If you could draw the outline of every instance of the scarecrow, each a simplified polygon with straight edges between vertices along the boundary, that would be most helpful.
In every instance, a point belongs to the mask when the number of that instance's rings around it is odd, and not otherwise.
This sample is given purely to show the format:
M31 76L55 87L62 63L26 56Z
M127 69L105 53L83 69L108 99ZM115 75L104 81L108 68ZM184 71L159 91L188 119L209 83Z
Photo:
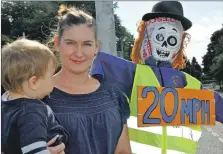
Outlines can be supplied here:
M198 141L201 136L201 129L199 125L189 126L183 126L179 125L178 127L168 126L160 126L138 127L137 120L137 89L139 85L157 87L165 87L200 90L205 89L199 81L185 72L180 71L184 66L184 62L186 57L184 51L190 40L190 36L186 31L191 28L192 22L184 16L183 8L180 2L176 1L161 1L154 5L151 12L144 15L138 25L138 37L135 41L132 51L132 62L100 52L95 59L90 72L91 75L101 80L118 84L122 91L130 100L130 116L127 123L129 128L129 135L131 142L132 153L145 154L151 153L158 154L164 154L169 153L174 154L183 153L194 154L196 153ZM223 98L216 92L214 92L216 121L223 123ZM167 104L171 102L166 102Z

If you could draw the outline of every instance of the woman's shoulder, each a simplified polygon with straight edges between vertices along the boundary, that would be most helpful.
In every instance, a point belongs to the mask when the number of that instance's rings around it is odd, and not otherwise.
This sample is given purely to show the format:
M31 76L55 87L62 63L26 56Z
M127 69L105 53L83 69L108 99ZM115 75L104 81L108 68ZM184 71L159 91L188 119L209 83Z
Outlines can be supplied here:
M100 82L102 88L107 90L110 91L117 93L121 92L120 84L119 83L114 81L115 82L110 82L103 80Z
M119 95L117 96L124 94L122 95L126 95L125 92L125 86L121 83L117 81L109 82L105 80L103 82L103 79L100 83L103 89L107 89L108 91L113 92L117 95Z
M125 106L127 105L128 107L128 102L129 98L128 97L122 89L122 84L118 82L108 83L110 82L101 82L102 89L105 89L109 95L113 97L112 99L116 99L117 100L119 105L123 107L123 105Z
M124 122L126 123L126 121L130 115L130 111L129 102L128 103L129 98L127 96L122 90L122 84L118 82L108 83L110 82L101 82L102 86L103 86L111 92L109 93L115 97L115 98L112 99L116 99L117 102L122 112Z

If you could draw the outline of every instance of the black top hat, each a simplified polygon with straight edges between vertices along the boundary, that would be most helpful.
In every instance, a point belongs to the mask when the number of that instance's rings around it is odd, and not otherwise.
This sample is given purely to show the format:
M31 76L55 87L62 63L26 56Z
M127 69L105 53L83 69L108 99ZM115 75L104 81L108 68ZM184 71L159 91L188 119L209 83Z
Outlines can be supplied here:
M147 21L154 18L159 17L167 17L175 19L181 21L183 27L185 31L189 29L192 25L192 22L188 19L185 16L184 18L183 8L181 3L177 1L161 1L154 5L152 9L152 12L150 13L145 14L142 18L142 20Z

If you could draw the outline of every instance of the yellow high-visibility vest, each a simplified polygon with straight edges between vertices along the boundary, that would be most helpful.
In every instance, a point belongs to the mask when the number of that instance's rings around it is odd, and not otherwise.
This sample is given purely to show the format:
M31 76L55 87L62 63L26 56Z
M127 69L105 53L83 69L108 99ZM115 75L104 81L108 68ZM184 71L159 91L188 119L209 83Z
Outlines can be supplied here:
M159 126L145 127L137 127L137 89L138 85L159 87L160 85L158 80L152 69L146 65L137 64L136 71L133 85L132 94L130 100L130 111L131 109L130 117L127 122L129 130L129 134L131 145L132 152L136 154L196 154L198 142L201 136L201 127L199 126L188 127L184 126L179 126L178 128L171 126L163 127ZM187 86L184 88L196 89L200 89L201 83L196 79L189 75L190 74L185 73L187 82Z

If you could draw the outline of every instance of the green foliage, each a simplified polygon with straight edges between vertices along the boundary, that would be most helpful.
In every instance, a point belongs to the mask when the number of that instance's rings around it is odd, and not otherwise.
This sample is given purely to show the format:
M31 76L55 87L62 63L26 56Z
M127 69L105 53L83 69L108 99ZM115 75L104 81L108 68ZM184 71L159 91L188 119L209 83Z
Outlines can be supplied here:
M223 80L223 54L220 55L215 57L213 61L213 66L212 64L211 69L210 73L217 81L221 83Z
M57 21L57 17L56 19L58 9L60 4L71 5L82 10L89 13L95 18L96 16L95 5L95 1L46 1L42 2L36 1L3 1L1 5L2 13L1 15L2 19L2 32L3 36L2 43L9 42L23 36L23 33L25 33L25 37L29 39L36 40L41 41L39 42L46 43L49 39L49 37L53 35L52 32L56 31ZM121 40L126 39L123 43L124 57L126 59L131 59L129 58L131 51L131 45L133 44L134 38L132 34L123 26L122 26L120 18L116 14L114 15L115 21L116 36L120 39L117 42L117 50L121 52ZM118 1L113 4L114 9L118 8Z
M185 66L184 69L181 70L187 73L190 74L191 74L191 64L188 58L185 62Z
M208 74L210 73L214 58L218 56L223 53L223 28L222 28L219 30L215 31L212 35L210 39L210 43L208 45L207 49L207 53L204 55L203 60L203 64L204 68L203 69L204 73Z
M192 60L191 64L192 70L191 75L197 78L198 79L202 78L201 77L202 71L201 67L198 63L195 57L193 57Z
M31 39L38 40L42 42L45 42L49 36L52 30L56 28L57 22L56 15L57 17L57 11L59 7L60 4L72 5L78 8L82 9L91 14L95 17L95 10L94 1L88 1L90 2L84 1L46 1L42 2L34 1L15 1L11 2L7 1L3 1L1 6L2 10L2 20L4 24L3 28L2 29L2 34L7 35L11 38L15 39L22 36L24 31L26 38Z
M202 69L200 65L198 63L195 57L193 57L191 62L188 60L186 60L185 64L185 68L181 70L191 75L199 80L201 79L202 75Z
M119 8L118 6L118 2L114 2L116 3L113 3L113 7L114 9Z
M213 78L215 78L217 82L222 83L223 79L223 27L219 30L215 31L212 35L210 39L210 43L208 44L207 53L204 55L203 60L204 70L203 68L204 73L205 73ZM220 85L221 87L221 84Z
M8 43L14 42L12 41L14 40L10 38L6 35L1 34L1 45L2 47Z
M114 19L115 17L115 23L116 37L118 38L117 43L117 51L121 51L122 50L121 47L121 43L123 40L123 45L124 57L125 59L130 60L130 56L132 48L132 46L134 42L134 37L123 25L122 27L121 20L115 13Z

